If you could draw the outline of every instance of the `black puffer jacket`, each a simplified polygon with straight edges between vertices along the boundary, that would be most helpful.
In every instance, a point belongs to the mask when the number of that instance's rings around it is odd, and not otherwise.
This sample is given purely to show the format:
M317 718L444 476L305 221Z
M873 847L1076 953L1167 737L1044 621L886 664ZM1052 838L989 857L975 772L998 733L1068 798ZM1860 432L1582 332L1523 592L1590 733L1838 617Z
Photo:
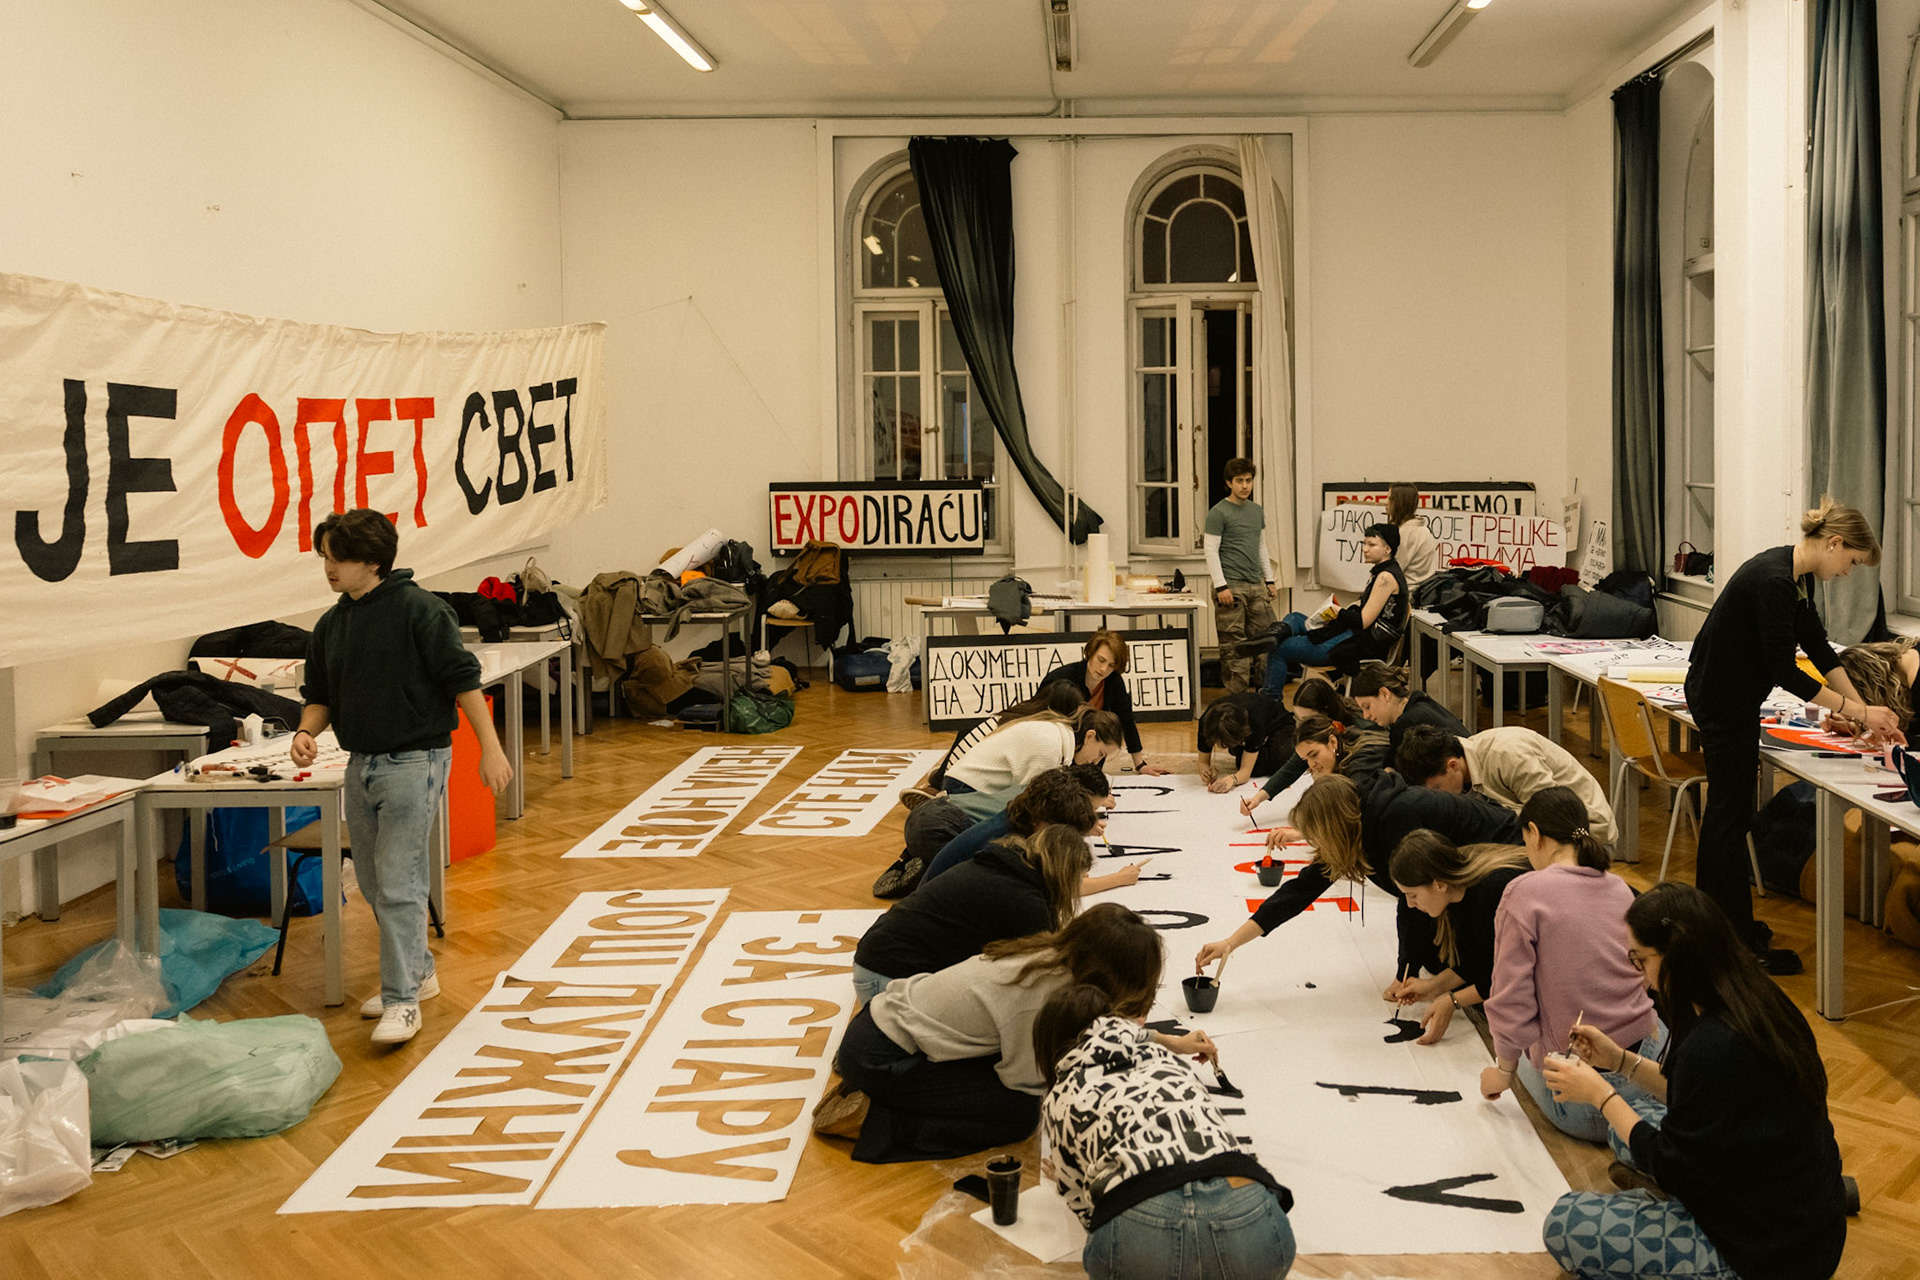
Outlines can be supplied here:
M210 750L225 749L238 734L238 719L255 713L290 730L299 726L301 704L266 690L192 671L171 671L153 677L88 713L87 718L97 729L118 720L150 693L165 718L171 722L208 725Z

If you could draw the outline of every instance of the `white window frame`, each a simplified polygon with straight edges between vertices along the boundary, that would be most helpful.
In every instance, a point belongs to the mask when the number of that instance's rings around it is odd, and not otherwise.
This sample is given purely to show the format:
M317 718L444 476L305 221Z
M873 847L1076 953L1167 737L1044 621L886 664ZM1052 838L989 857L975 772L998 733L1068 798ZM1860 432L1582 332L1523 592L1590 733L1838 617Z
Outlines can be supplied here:
M1895 499L1899 518L1887 522L1898 545L1894 611L1911 617L1920 615L1920 390L1920 248L1920 45L1916 47L1909 64L1905 98L1900 231L1901 283L1898 437L1899 458Z
M1710 552L1714 545L1714 518L1701 510L1694 500L1696 494L1705 493L1710 511L1715 488L1712 458L1715 441L1714 398L1710 391L1703 406L1695 394L1694 371L1697 367L1711 390L1714 380L1714 321L1706 322L1703 342L1695 336L1700 289L1714 287L1714 256L1709 252L1688 260L1683 266L1681 292L1681 371L1679 439L1679 540L1692 542L1699 551ZM1695 471L1695 443L1703 434L1709 448L1709 463L1703 476Z
M1239 455L1259 459L1260 437L1250 353L1256 349L1254 304L1260 283L1144 283L1144 222L1154 201L1170 184L1197 173L1221 177L1243 186L1236 161L1210 150L1185 152L1162 165L1150 180L1141 184L1129 209L1128 365L1129 391L1128 445L1130 490L1129 555L1192 558L1201 555L1211 465L1208 439L1218 425L1204 421L1206 395L1200 390L1207 369L1204 312L1237 310L1236 358L1241 382L1233 428ZM1150 315L1170 313L1174 316L1175 439L1170 458L1180 469L1172 481L1147 481L1145 474L1144 320ZM1182 496L1169 535L1147 536L1146 494L1154 488L1170 488Z
M947 475L945 443L955 424L946 421L942 384L944 375L967 373L968 429L984 426L994 441L994 476L982 485L994 516L994 537L985 544L984 561L1010 561L1013 553L1013 516L1006 479L1011 464L967 370L941 368L940 321L950 314L940 287L867 288L861 239L871 201L911 167L903 153L871 171L851 202L849 247L844 275L850 290L849 324L841 367L848 376L851 449L847 457L855 473L849 478L864 481L886 478L874 474L874 434L869 408L869 321L883 316L914 317L919 321L919 417L922 439L920 480L967 478Z

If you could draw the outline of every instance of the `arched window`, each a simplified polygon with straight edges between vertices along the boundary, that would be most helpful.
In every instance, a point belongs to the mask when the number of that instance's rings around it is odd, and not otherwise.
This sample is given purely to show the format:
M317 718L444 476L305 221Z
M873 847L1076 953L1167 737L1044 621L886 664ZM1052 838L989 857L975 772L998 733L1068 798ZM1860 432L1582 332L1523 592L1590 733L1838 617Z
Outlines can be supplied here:
M984 532L990 554L1010 554L1010 527L999 484L999 446L994 427L979 401L940 286L916 181L903 153L878 169L854 194L851 284L854 338L854 421L859 478L877 480L979 479L983 484Z
M1131 203L1130 329L1133 504L1130 549L1147 554L1190 554L1199 549L1206 510L1227 494L1222 473L1229 458L1257 456L1257 424L1253 393L1253 298L1258 289L1244 196L1234 158L1192 148L1165 161L1142 180Z

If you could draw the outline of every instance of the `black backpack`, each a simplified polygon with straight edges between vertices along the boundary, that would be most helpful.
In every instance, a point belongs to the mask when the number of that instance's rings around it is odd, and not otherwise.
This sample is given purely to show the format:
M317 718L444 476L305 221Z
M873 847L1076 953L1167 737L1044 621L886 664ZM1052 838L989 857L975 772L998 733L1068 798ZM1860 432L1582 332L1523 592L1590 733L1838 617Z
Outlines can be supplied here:
M730 540L722 544L712 559L709 567L710 575L724 581L743 585L763 572L755 557L751 544L741 540Z
M1024 623L1031 618L1031 585L1009 572L990 586L987 596L987 607L1006 632L1014 625Z

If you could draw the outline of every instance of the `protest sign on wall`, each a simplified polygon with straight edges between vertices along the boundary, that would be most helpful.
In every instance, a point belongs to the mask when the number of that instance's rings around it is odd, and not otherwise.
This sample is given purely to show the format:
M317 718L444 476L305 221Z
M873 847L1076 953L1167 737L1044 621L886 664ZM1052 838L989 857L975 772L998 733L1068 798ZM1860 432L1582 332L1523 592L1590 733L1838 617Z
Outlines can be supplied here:
M850 551L932 555L981 554L985 548L982 481L877 481L821 483L770 483L769 546L775 555L793 554L815 541L837 544Z
M1564 565L1567 539L1559 515L1541 515L1534 486L1516 482L1452 482L1422 485L1419 513L1438 543L1441 566L1458 557L1499 561L1521 576L1537 565ZM1323 484L1323 512L1343 508L1371 508L1383 513L1388 505L1385 485L1361 484ZM1358 542L1364 537L1364 526L1338 530L1336 545L1329 549L1323 532L1320 580L1334 586L1325 575L1327 567L1359 562Z
M929 636L923 662L928 723L935 730L960 728L1031 697L1044 676L1060 666L1080 660L1091 633ZM1183 630L1125 631L1129 660L1124 678L1138 722L1192 719L1196 694L1191 673L1191 636Z
M312 554L312 526L331 512L364 506L387 513L401 531L399 564L426 576L522 545L605 504L605 407L601 371L604 324L587 324L517 332L385 334L212 311L23 276L0 275L0 446L6 458L0 512L12 529L12 570L0 574L0 666L47 659L127 641L181 637L327 605L332 598Z

